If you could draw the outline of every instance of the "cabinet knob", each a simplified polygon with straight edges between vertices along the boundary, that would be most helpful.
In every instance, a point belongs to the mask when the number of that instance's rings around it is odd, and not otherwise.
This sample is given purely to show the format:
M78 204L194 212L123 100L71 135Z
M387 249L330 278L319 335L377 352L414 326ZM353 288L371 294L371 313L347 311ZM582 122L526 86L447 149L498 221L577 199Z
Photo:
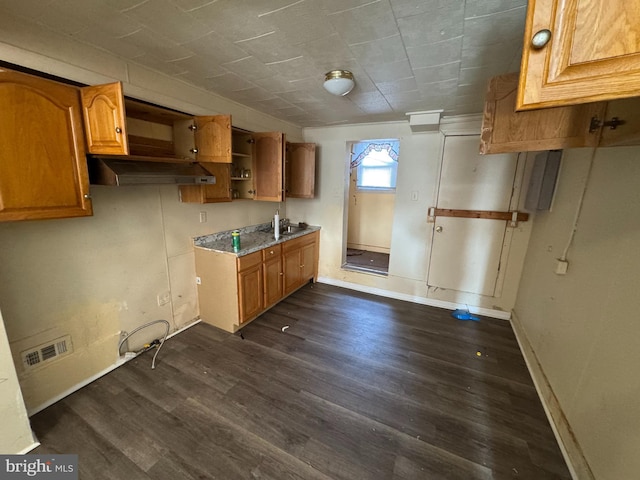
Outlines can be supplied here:
M85 194L83 195L84 199L92 199L92 198L91 194Z
M187 128L192 131L196 131L197 130L197 126L192 124L192 125L187 126L189 127Z
M269 253L271 254L269 255L273 255L274 253L274 252L272 249Z
M255 192L255 190L248 190L249 195L250 194L254 194Z
M437 233L441 233L443 231L443 227L441 226L436 226L435 230Z
M551 31L547 29L542 29L535 33L531 41L531 46L535 49L540 49L546 46L550 40L552 35Z
M121 134L122 133L122 129L120 127L116 127L115 130L115 131L117 134Z
M197 148L193 148L189 150L190 152L195 154L198 153L198 149Z

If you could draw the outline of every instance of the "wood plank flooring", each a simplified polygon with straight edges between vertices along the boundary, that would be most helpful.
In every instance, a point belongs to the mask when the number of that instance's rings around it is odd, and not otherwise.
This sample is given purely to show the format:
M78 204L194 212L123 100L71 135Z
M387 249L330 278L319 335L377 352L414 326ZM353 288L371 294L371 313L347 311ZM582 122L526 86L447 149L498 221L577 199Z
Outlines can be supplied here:
M497 479L566 480L570 477L508 322L484 318L479 322L455 320L448 311L369 295L322 284L308 284L243 329L241 334L230 335L206 324L197 325L167 341L159 355L155 371L150 368L152 352L148 352L31 418L32 426L42 445L33 453L78 453L81 479L278 479L322 480Z

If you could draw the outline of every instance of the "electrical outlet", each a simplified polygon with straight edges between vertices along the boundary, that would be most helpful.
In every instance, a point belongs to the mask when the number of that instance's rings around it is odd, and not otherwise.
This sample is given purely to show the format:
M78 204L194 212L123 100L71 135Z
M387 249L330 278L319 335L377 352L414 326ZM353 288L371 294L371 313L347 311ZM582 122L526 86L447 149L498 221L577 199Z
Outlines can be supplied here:
M159 294L158 293L157 300L158 306L162 306L168 304L170 301L170 291L166 291Z
M206 223L207 221L207 214L205 211L201 211L199 214L200 223Z
M558 259L555 272L558 275L566 275L568 268L568 261Z

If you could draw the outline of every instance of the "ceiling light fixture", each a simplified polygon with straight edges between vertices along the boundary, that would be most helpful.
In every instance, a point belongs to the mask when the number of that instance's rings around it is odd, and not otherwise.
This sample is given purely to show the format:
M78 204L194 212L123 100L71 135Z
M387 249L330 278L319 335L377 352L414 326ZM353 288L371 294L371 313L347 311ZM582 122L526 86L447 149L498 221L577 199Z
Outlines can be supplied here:
M352 72L345 70L333 70L325 74L324 88L333 95L342 96L346 95L354 88L355 84Z

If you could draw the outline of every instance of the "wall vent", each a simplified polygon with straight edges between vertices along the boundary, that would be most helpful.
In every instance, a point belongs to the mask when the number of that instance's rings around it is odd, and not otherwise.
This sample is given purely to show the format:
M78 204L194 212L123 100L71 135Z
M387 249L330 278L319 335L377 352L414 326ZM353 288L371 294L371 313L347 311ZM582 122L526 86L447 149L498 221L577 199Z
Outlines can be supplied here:
M21 352L21 357L26 368L32 368L49 362L73 352L70 334L29 349Z

